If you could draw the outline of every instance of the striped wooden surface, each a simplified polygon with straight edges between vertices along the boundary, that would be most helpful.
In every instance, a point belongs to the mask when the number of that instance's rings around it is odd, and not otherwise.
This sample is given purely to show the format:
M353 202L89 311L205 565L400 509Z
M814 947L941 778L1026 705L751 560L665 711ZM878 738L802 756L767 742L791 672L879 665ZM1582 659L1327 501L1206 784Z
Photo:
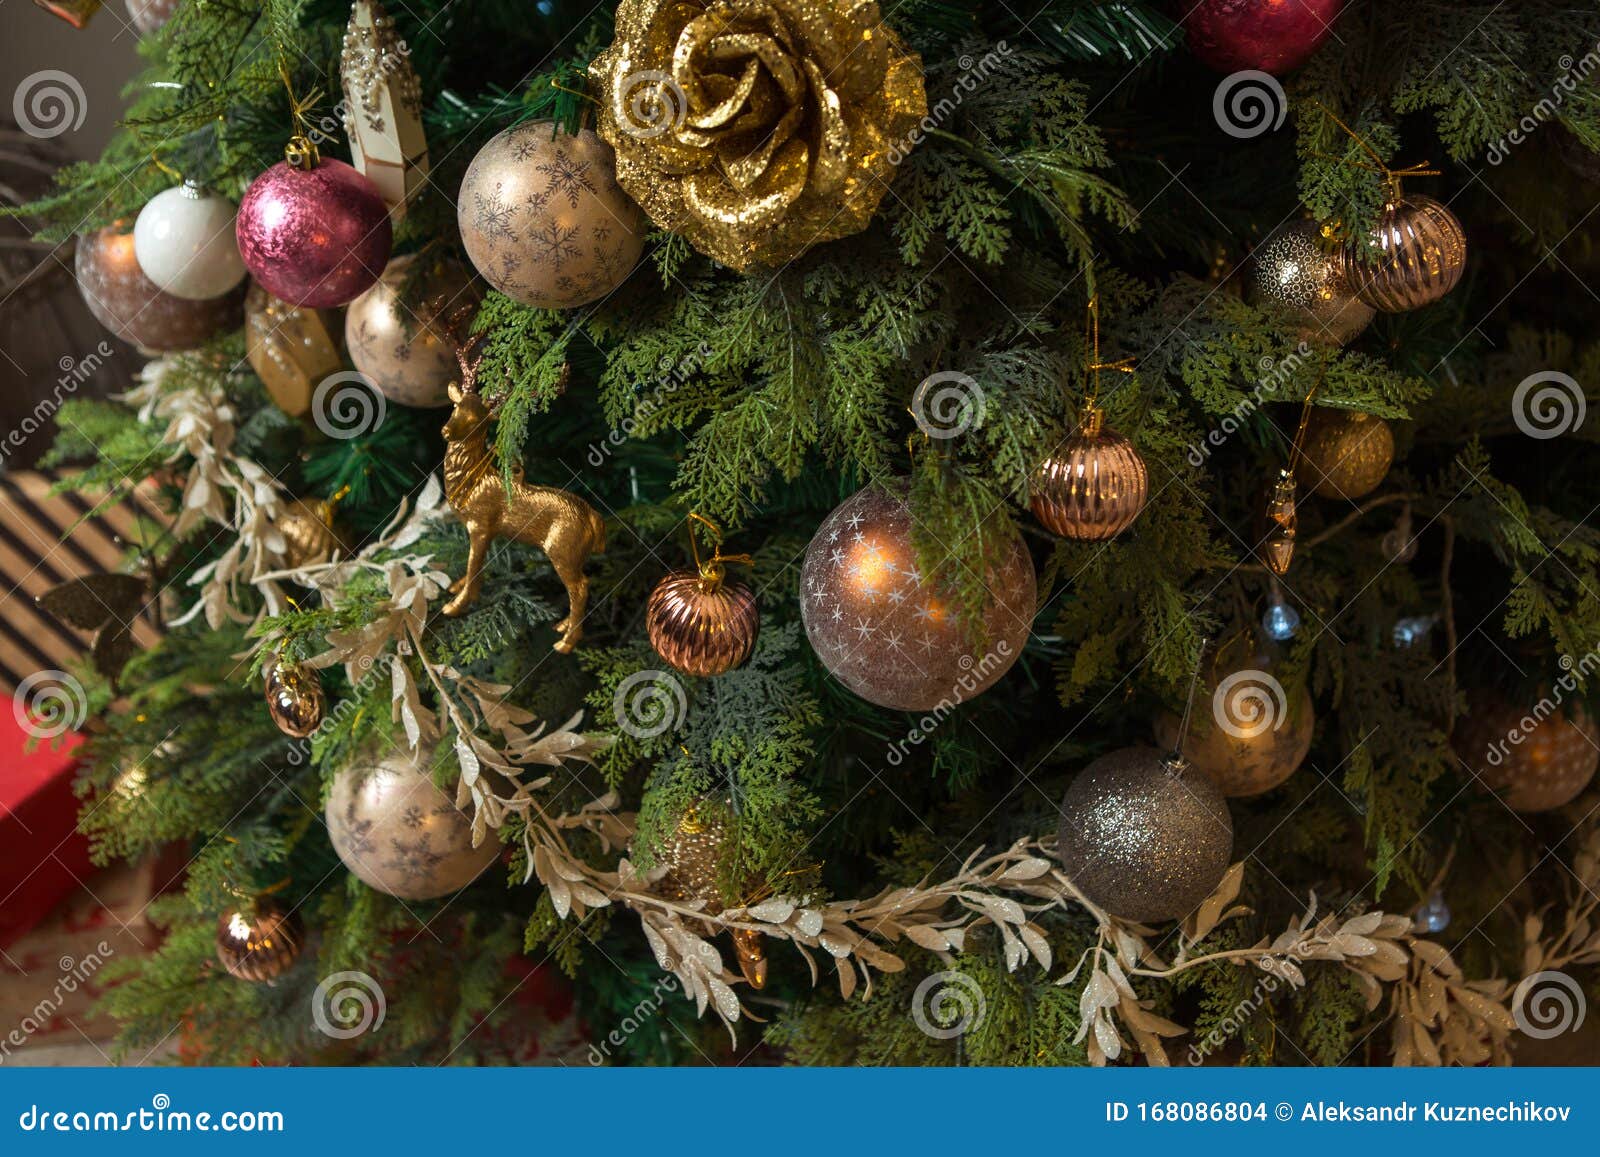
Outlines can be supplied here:
M36 596L63 582L91 574L125 570L131 546L165 520L149 503L134 498L80 523L93 506L89 499L77 494L49 495L54 476L32 471L0 473L0 692L12 696L20 681L36 671L64 669L87 652L92 634L75 630L35 604ZM133 630L138 646L150 646L159 636L157 611L153 594Z

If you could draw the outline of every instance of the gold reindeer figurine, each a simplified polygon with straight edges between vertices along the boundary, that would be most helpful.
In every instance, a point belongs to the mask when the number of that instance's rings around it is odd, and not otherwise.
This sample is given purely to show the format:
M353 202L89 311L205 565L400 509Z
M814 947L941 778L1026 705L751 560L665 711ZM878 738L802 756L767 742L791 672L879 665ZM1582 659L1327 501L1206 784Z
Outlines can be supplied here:
M478 394L477 374L484 356L482 334L457 352L462 379L447 388L454 410L442 429L448 445L444 462L444 497L469 531L468 572L449 587L455 597L442 609L446 615L459 616L479 595L489 544L497 536L541 548L566 589L570 613L554 627L560 636L553 649L569 654L581 639L589 585L583 569L588 556L605 550L605 529L600 515L585 501L562 489L524 483L519 468L509 493L495 468L487 430L497 411Z

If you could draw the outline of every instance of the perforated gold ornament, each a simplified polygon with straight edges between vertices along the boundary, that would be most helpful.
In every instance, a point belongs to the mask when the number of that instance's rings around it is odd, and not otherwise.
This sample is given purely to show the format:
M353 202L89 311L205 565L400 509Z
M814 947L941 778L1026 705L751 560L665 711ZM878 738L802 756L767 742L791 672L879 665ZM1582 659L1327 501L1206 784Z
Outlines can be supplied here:
M1278 316L1300 340L1313 345L1342 347L1360 334L1376 315L1372 306L1361 300L1347 274L1346 262L1335 244L1323 237L1320 228L1309 220L1297 220L1280 229L1259 246L1252 256L1251 297L1256 305Z
M1319 407L1314 410L1307 426L1305 441L1296 471L1297 479L1320 496L1347 499L1363 497L1381 484L1393 463L1394 451L1393 432L1384 420L1360 412Z
M700 251L738 270L787 262L818 243L858 233L870 222L927 107L921 62L883 22L873 0L623 0L616 13L616 40L589 68L600 102L599 132L617 151L617 178L656 224L684 236Z
M1580 703L1550 711L1548 703L1519 706L1499 697L1482 694L1474 697L1470 710L1458 723L1451 743L1468 772L1483 790L1497 794L1509 808L1519 812L1539 812L1555 809L1572 801L1588 786L1600 764L1600 728Z
M1365 303L1384 312L1401 312L1416 309L1440 299L1453 289L1464 273L1467 256L1467 240L1459 219L1443 204L1423 195L1392 198L1381 213L1377 229L1370 237L1355 239L1346 248L1345 258L1351 284Z

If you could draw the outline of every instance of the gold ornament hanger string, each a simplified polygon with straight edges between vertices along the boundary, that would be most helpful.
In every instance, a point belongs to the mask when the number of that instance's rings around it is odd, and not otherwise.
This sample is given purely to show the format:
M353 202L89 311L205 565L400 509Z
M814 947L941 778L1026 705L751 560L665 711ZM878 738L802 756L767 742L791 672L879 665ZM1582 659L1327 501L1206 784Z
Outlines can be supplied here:
M696 568L702 580L714 588L720 586L724 577L726 564L754 566L754 558L748 554L724 554L722 550L723 532L715 522L697 512L687 514L690 521L690 545ZM698 543L692 523L698 523L706 527L713 540L713 554L709 560L702 560Z
M1209 639L1202 639L1195 663L1191 673L1191 680L1182 716L1172 751L1163 762L1169 772L1180 773L1188 766L1183 751L1192 717L1192 713L1201 670L1209 643Z
M293 127L293 134L284 149L284 159L291 167L303 171L310 171L320 163L320 153L312 136L307 114L321 99L321 89L314 89L304 98L297 97L286 60L280 56L278 63L278 70L288 96Z
M1080 418L1080 432L1087 437L1097 437L1103 427L1103 413L1099 405L1102 370L1112 370L1128 374L1134 373L1135 358L1131 356L1104 362L1101 356L1099 295L1097 291L1088 299L1086 343L1092 354L1087 367L1089 383Z
M1324 359L1317 379L1307 394L1304 401L1297 429L1291 444L1289 459L1286 469L1289 474L1294 475L1300 464L1310 419L1314 408L1314 400L1325 379L1328 362Z
M1386 195L1393 201L1399 201L1401 196L1401 179L1409 177L1440 176L1442 171L1430 167L1430 162L1424 161L1399 169L1390 168L1373 146L1323 103L1313 98L1313 103L1372 158L1372 164L1315 152L1311 155L1346 165L1379 173L1384 177Z

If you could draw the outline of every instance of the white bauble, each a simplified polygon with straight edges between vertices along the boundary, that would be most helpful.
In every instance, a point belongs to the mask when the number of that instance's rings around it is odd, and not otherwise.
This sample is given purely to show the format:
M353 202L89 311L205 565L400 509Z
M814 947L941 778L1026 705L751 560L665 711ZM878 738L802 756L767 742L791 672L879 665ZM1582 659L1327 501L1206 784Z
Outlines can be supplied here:
M147 278L167 294L190 300L206 300L229 292L242 281L247 271L235 239L236 206L228 199L188 182L155 195L138 214L134 230L134 250L140 268Z

